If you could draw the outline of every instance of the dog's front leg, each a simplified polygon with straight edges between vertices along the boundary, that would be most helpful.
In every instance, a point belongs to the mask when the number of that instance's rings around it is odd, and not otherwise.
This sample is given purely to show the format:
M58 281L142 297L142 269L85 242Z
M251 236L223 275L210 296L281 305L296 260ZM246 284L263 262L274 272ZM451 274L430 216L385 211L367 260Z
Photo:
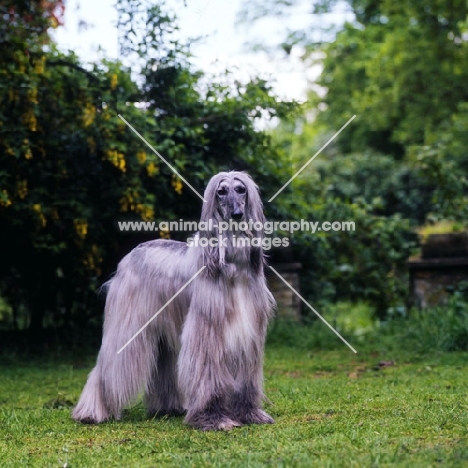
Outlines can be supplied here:
M242 424L232 412L230 403L235 387L234 380L226 363L227 350L225 349L223 328L224 320L222 307L224 298L220 297L216 298L220 293L219 289L214 288L208 289L201 288L193 296L203 295L203 297L192 297L192 303L184 325L181 341L181 349L178 361L178 379L179 387L183 396L184 407L187 411L185 422L194 427L204 430L229 430Z

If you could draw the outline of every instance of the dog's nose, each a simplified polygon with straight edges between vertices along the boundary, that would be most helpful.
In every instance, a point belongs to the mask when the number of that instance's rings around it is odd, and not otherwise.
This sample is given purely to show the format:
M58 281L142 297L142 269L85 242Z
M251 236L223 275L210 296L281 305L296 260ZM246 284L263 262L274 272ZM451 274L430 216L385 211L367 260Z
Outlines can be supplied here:
M239 210L235 210L234 212L233 210L231 217L235 220L240 220L242 217L243 216L243 212Z

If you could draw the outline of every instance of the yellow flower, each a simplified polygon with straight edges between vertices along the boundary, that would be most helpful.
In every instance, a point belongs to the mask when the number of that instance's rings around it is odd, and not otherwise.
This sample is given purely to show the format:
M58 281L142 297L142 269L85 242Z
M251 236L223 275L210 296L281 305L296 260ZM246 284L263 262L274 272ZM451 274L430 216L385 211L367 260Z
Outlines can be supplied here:
M168 229L163 229L159 231L160 237L160 238L165 239L170 239L170 233Z
M33 212L34 210L37 214L39 220L42 227L45 227L47 223L47 221L42 211L42 208L40 204L33 204L32 206Z
M22 149L24 152L24 158L28 160L33 158L33 156L29 144L30 146L30 143L28 139L24 139L22 143Z
M44 67L46 58L47 57L43 56L38 60L36 60L34 68L34 71L38 74L42 74L44 71Z
M155 218L154 217L154 211L152 206L148 205L139 204L136 206L136 210L140 215L142 220L146 221L150 221Z
M80 238L85 238L87 234L88 230L88 224L86 220L84 219L76 219L72 222L74 223L75 230Z
M147 172L150 177L153 177L159 170L155 163L154 162L150 162L146 168Z
M24 199L27 195L28 193L27 180L22 180L17 183L17 192L18 196L20 199Z
M135 199L139 199L138 194L135 190L129 189L123 196L119 201L121 209L122 212L133 211L134 211L136 207L135 203Z
M138 152L137 152L136 156L140 164L144 164L146 160L147 157L145 152L144 151L140 151Z
M32 109L28 109L28 110L22 117L22 121L28 126L31 131L36 131L37 129L37 120Z
M56 29L59 25L59 23L56 17L52 15L49 19L49 25L54 29Z
M83 260L83 264L90 270L94 272L98 275L100 275L102 271L101 270L100 265L102 262L102 258L99 253L99 250L97 246L93 244L91 247L91 251L87 252L84 256Z
M174 189L176 192L176 193L180 195L182 193L183 185L179 177L178 177L174 174L172 177L172 179L171 184Z
M11 205L12 203L12 202L7 191L6 190L2 190L0 193L0 206L7 207Z
M105 159L107 159L113 165L123 172L126 172L126 163L125 159L124 154L114 150L109 150L105 152Z
M110 86L112 90L115 90L118 84L118 77L116 73L112 74L110 82Z
M37 95L37 88L30 88L27 93L28 98L30 103L33 104L38 104Z
M122 157L123 158L119 159L118 168L123 172L127 171L126 170L126 163L124 158Z
M82 116L83 121L83 125L86 127L90 126L93 122L95 117L96 112L96 108L90 103L86 103L83 113L83 118Z

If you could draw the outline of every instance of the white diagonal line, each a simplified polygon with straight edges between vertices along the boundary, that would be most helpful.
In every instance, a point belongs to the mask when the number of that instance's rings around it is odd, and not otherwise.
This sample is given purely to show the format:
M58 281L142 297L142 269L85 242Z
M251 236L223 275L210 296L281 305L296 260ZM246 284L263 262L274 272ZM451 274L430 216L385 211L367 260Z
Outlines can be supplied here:
M295 175L288 180L276 193L268 202L272 202L285 188L288 185L315 159L322 151L324 149L346 128L357 115L353 115L343 127L321 147L313 157L297 171Z
M199 198L205 202L206 201L198 192L179 172L146 140L122 115L118 114L118 116L137 136L167 165L180 179L184 181Z
M326 324L354 353L357 353L357 351L338 333L320 314L301 296L283 277L271 266L268 267L289 287L307 306Z
M208 0L201 11L199 10L201 9L194 10L198 13L199 13L197 20L200 20L203 15L205 14L207 8L211 2L211 0Z
M202 266L198 271L172 298L168 301L166 303L162 308L137 331L134 335L116 354L119 354L138 336L160 313L195 279L207 266Z

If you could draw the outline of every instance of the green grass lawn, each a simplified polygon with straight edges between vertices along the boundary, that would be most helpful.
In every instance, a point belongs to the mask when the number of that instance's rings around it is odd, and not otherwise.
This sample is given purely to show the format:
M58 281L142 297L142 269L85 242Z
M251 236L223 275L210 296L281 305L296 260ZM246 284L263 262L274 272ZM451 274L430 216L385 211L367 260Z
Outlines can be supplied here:
M456 352L448 353L410 354L397 348L392 352L361 345L356 356L339 342L334 350L311 350L275 345L267 347L265 373L267 394L272 403L266 410L277 420L275 425L242 427L229 432L200 432L184 425L181 418L146 419L142 405L138 403L126 412L122 421L95 426L80 425L70 419L70 405L76 403L93 360L34 362L14 361L0 367L0 467L7 467L206 467L249 467L261 466L284 467L468 467L468 373L465 366L468 353ZM385 359L396 364L379 369L377 364Z

